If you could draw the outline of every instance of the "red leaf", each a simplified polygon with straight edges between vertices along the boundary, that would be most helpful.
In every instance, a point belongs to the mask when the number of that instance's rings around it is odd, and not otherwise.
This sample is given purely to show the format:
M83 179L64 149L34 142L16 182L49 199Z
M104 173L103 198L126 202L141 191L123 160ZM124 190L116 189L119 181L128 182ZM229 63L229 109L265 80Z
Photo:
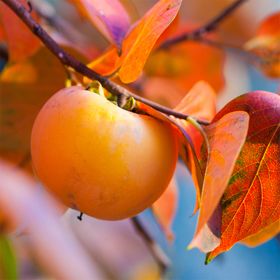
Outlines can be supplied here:
M262 22L261 23L257 31L257 35L260 36L264 36L279 35L280 31L279 29L280 23L280 12L277 12L269 16Z
M249 93L241 96L235 99L226 105L216 117L215 122L231 111L241 110L246 111L250 116L250 120L248 134L244 145L235 165L230 181L221 201L222 210L221 243L215 250L208 254L206 262L208 262L221 253L229 249L237 242L247 237L257 233L274 223L280 219L280 196L279 185L280 165L279 161L280 155L280 96L272 93L259 91Z

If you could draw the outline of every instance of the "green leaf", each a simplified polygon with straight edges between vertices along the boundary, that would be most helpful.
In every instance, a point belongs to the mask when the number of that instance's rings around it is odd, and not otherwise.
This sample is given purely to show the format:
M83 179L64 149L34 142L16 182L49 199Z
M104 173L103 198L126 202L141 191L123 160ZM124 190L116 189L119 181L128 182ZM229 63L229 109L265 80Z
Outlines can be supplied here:
M0 235L0 278L3 279L18 279L17 262L13 247L10 241L6 236L2 235Z

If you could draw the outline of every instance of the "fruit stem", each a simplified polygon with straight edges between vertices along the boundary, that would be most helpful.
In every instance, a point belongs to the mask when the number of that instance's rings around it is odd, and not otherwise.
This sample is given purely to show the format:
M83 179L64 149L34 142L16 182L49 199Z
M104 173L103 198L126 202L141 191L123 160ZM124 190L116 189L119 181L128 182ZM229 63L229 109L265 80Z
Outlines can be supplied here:
M78 220L82 221L82 218L84 214L85 213L81 212L80 213L77 217Z
M66 77L65 83L65 87L71 87L73 84L80 85L80 83L75 75L75 71L70 67L65 66L64 69L65 69Z
M87 88L85 89L91 92L95 93L101 96L105 97L104 89L103 88L101 84L101 83L97 80L90 82Z

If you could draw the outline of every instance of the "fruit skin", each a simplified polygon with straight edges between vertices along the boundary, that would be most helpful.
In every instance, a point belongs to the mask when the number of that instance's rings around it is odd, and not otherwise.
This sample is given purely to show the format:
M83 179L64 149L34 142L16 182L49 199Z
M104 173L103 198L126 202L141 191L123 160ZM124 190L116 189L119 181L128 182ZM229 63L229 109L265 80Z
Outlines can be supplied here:
M68 206L91 216L102 219L111 220L123 219L137 214L152 204L166 189L174 171L177 159L178 150L176 133L173 127L169 124L144 115L140 115L121 109L101 96L77 87L72 87L60 91L50 98L39 113L33 127L31 139L31 151L35 172L44 185Z

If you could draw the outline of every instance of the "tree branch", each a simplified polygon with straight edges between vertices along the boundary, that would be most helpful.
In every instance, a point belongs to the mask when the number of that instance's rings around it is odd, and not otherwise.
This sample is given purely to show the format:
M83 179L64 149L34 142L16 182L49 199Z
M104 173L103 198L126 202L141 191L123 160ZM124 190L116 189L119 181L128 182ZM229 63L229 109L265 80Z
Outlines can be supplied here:
M232 52L244 57L248 62L253 64L256 63L260 63L261 61L260 57L259 57L253 53L246 50L241 47L236 46L232 45L222 42L214 41L210 39L204 37L200 37L199 39L193 40L198 42L218 49L225 50Z
M189 40L197 40L207 33L214 31L223 20L224 20L231 14L239 7L248 0L237 0L234 2L225 9L215 17L209 21L209 22L202 26L190 32L187 32L180 35L176 37L171 38L162 43L158 48L159 49L165 49L170 47L173 45Z
M139 234L145 242L152 255L159 266L162 274L164 274L167 268L169 267L170 263L169 259L167 257L164 253L160 248L150 236L142 225L138 217L136 216L130 219L135 229Z
M188 115L180 113L152 101L146 99L135 94L121 86L102 76L97 73L86 66L60 47L50 36L43 28L43 27L34 20L28 10L17 0L1 0L6 4L26 25L42 42L61 62L63 64L67 66L72 68L79 73L93 80L98 80L102 85L106 89L113 94L118 95L123 95L127 97L131 96L137 100L148 105L161 112L168 115L172 115L178 118L184 119L188 118ZM209 123L201 120L197 120L197 122L203 125L208 125Z

